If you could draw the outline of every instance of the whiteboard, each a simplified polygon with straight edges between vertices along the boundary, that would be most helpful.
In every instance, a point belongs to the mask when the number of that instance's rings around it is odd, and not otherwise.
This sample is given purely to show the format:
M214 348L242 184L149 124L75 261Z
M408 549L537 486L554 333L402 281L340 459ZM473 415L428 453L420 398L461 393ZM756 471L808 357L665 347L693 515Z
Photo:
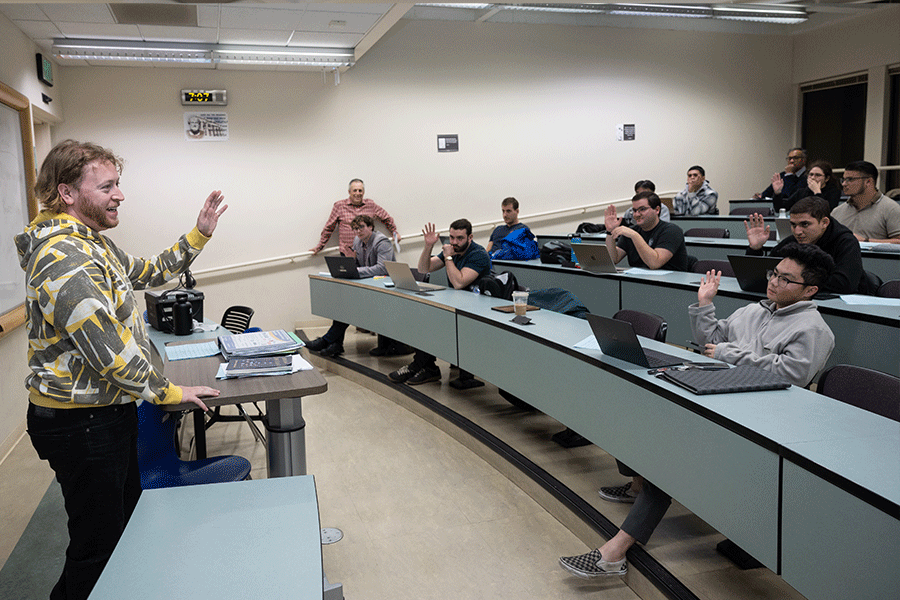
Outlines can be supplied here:
M23 302L25 297L24 273L19 265L18 257L13 240L14 236L22 231L28 223L28 192L23 169L24 161L24 154L20 124L19 111L0 103L0 238L4 249L0 257L0 314L7 312Z

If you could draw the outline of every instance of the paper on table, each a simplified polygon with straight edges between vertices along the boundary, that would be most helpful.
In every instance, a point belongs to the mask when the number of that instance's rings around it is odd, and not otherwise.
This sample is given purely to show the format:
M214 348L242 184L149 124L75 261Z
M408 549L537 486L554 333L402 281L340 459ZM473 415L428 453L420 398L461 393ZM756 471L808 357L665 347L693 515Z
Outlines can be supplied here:
M219 348L216 340L213 340L204 342L166 346L166 354L167 360L172 361L213 356L219 353Z
M846 304L855 305L870 305L893 306L900 306L900 299L896 298L879 297L859 294L848 294L839 296Z
M635 267L634 268L630 268L624 271L624 274L629 275L655 275L653 276L668 275L674 272L670 270L654 270Z
M314 367L299 354L292 355L292 362L291 373L306 370L312 370ZM229 378L224 371L228 363L220 363L215 379L222 379ZM246 377L253 376L267 376L278 375L278 373L262 373L257 375L249 375Z
M594 335L590 335L573 346L574 348L596 350L600 350L599 345Z

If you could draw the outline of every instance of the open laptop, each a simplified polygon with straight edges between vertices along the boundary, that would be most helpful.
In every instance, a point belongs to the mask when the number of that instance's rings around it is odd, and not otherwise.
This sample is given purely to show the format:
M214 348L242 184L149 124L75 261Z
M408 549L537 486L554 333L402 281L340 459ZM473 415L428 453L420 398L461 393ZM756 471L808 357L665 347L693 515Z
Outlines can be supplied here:
M596 244L576 243L571 245L578 262L582 269L594 273L620 273L625 270L616 266L605 244Z
M783 240L793 235L790 220L786 219L776 218L775 221L776 229L778 236L778 240Z
M355 258L342 256L325 256L325 260L332 277L336 278L359 279L360 277L357 267Z
M592 330L600 348L604 354L636 365L648 368L657 368L667 366L682 365L686 360L657 351L643 348L640 343L631 323L588 313L586 316Z
M419 282L416 280L410 268L407 264L393 261L385 261L385 265L392 281L397 288L418 292L425 292L447 289L443 286Z
M735 255L727 255L738 282L739 286L743 291L765 294L768 283L766 275L767 271L772 270L781 262L782 258L778 257Z

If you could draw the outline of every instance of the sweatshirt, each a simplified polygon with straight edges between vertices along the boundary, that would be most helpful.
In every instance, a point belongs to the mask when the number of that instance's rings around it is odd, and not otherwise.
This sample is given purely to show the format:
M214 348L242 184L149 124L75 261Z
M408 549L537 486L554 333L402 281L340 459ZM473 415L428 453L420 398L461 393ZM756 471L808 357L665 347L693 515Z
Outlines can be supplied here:
M14 239L26 280L26 327L29 346L28 361L31 372L25 383L31 403L50 408L73 408L86 405L105 405L131 402L138 398L161 404L181 403L181 389L167 380L150 362L150 346L141 311L135 301L134 290L157 286L187 270L209 239L195 228L162 253L149 259L134 257L121 250L110 240L68 214L43 211Z

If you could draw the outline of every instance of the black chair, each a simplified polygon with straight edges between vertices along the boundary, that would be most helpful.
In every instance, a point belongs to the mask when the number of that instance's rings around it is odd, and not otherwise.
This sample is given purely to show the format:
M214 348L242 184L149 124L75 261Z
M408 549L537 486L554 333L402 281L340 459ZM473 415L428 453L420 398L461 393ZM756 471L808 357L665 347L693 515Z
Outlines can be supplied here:
M249 307L237 305L228 308L223 315L220 324L234 334L244 333L249 326L251 320L254 314L254 310Z
M723 276L734 277L735 275L732 267L729 261L723 260L706 259L704 260L699 260L693 267L693 272L704 274L711 270L721 271Z
M879 288L876 295L880 297L900 298L900 280L892 280L883 283Z
M867 368L850 365L836 365L823 372L818 381L817 392L826 396L869 411L896 421L900 421L900 378L889 374Z
M613 319L627 322L631 324L636 334L645 337L661 342L665 342L667 334L667 322L661 317L655 314L627 309L623 309L613 315Z
M685 237L697 237L720 238L730 238L730 230L725 228L692 228L684 232Z
M217 422L231 422L246 421L250 427L253 434L257 441L265 443L265 437L253 421L265 421L265 415L257 402L252 402L257 411L256 415L251 415L245 411L242 404L235 405L239 415L226 415L221 413L221 407L217 406L212 409L212 414L205 423L205 428L208 429ZM255 311L251 307L235 305L226 309L221 320L221 325L234 334L244 333L249 329L249 325Z
M747 216L756 213L758 213L765 217L766 216L772 216L772 208L768 207L737 207L730 210L730 215L740 215Z

